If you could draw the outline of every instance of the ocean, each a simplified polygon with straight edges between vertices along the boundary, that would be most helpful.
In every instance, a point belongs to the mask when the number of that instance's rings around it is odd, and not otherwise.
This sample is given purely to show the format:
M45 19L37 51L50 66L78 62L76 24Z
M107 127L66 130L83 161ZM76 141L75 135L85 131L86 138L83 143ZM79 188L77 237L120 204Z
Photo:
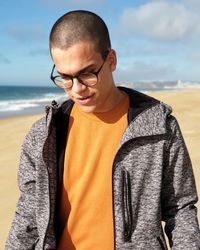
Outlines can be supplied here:
M67 99L67 95L63 90L56 87L39 87L33 86L35 87L21 86L0 86L0 118L22 115L27 114L33 114L41 112L44 112L46 106L51 104L52 100L54 100L60 103ZM182 81L150 81L136 82L122 85L133 88L139 91L145 92L152 91L170 91L195 88L200 88L200 82Z
M50 105L52 100L56 100L57 102L61 102L68 98L64 90L54 87L41 87L13 86L0 86L0 118L22 115L27 114L35 114L40 112L44 112L45 108L45 106Z

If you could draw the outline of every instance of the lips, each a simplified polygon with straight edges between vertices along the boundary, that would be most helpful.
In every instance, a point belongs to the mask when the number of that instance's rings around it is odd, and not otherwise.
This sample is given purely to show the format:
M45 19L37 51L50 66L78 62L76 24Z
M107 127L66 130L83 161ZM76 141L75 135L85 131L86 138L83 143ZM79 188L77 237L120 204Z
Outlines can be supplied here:
M81 105L86 105L90 104L91 101L94 95L90 95L92 96L80 97L75 97L74 100L75 102Z
M76 99L83 100L90 98L88 95L87 97L82 97Z

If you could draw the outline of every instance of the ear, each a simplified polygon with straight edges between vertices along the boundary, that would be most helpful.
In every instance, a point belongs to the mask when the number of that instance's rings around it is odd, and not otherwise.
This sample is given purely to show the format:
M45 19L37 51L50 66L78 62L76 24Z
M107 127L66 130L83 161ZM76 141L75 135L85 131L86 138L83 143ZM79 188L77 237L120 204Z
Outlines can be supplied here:
M115 71L117 63L117 58L115 50L111 49L108 55L108 59L110 66L110 68L112 72Z

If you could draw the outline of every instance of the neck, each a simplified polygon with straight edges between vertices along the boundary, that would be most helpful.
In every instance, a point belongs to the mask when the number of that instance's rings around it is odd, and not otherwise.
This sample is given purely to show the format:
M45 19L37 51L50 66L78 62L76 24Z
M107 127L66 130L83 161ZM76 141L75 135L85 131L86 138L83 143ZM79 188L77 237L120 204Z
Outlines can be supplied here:
M108 104L107 108L102 112L107 112L111 110L121 102L124 97L123 93L114 85L113 85L111 90L109 92L106 99L104 101L108 103Z
M113 100L112 98L113 102L113 105L111 109L118 105L122 100L124 97L124 96L120 90L116 87L115 86L115 90L113 92L113 98L112 96Z

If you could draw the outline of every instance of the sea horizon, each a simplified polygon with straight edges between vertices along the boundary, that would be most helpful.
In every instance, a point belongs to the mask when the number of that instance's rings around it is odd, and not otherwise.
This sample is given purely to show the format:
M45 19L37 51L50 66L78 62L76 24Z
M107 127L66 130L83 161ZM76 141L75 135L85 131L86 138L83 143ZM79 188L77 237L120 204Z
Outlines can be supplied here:
M16 85L12 85L0 85L0 118L4 118L8 117L26 115L31 114L44 113L46 105L47 106L52 104L50 103L54 100L59 103L62 103L63 101L68 99L68 97L64 90L60 89L56 87L48 86L30 86ZM200 82L186 81L182 81L148 81L129 83L121 84L117 86L125 86L145 93L153 91L171 91L195 89L200 89Z
M40 86L26 86L18 85L8 86L2 85L0 88L0 118L4 118L8 117L17 116L40 113L45 111L45 107L51 104L52 101L54 100L58 102L63 102L67 97L66 93L63 90L56 87Z

